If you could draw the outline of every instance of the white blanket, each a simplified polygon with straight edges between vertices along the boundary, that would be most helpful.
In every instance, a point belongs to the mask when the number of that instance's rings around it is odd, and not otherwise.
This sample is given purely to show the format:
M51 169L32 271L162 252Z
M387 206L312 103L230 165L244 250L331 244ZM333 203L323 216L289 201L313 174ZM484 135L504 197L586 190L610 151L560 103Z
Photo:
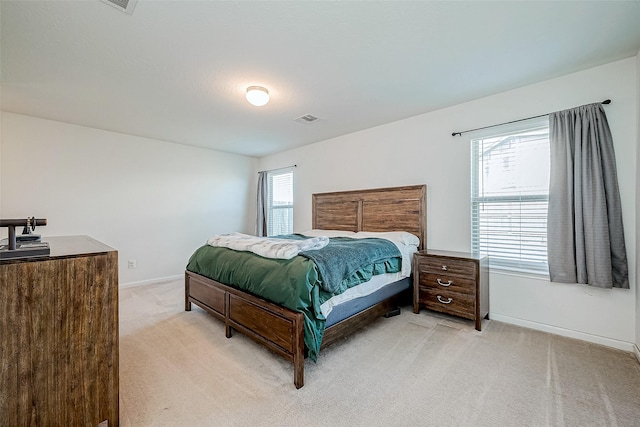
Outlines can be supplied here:
M329 238L325 236L315 237L302 240L295 240L272 238L259 237L238 233L231 233L214 236L208 239L207 244L214 247L223 247L239 251L249 251L266 258L283 259L290 259L298 255L300 251L316 250L325 247L329 242Z

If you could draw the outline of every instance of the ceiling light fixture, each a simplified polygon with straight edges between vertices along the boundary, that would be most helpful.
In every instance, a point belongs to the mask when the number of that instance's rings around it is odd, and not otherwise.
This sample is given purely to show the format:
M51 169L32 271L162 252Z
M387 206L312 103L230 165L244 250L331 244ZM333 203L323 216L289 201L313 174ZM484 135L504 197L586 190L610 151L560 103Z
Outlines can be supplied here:
M269 93L267 89L263 87L259 86L251 86L246 89L246 98L248 102L255 106L263 106L269 102Z

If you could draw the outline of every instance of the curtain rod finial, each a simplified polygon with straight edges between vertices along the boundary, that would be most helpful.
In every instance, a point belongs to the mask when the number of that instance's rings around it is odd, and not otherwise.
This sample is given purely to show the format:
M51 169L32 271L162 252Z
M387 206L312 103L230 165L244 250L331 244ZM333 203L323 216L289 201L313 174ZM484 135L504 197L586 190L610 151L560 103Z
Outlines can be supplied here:
M453 131L452 136L457 136L455 135L461 136L461 132L454 132Z
M607 105L611 103L611 100L609 99L606 100L601 103Z

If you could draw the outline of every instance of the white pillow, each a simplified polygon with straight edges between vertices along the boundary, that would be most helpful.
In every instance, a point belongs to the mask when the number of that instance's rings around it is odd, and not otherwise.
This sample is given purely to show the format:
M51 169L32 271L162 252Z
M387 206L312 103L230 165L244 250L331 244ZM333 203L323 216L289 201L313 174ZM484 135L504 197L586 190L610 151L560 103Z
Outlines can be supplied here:
M401 243L407 245L415 246L419 246L420 242L418 237L410 233L404 231L382 232L368 232L362 231L357 233L356 234L355 238L363 238L370 237L385 238L392 241Z
M351 231L333 230L312 229L299 233L305 236L312 237L320 237L324 236L329 237L355 237L356 233Z

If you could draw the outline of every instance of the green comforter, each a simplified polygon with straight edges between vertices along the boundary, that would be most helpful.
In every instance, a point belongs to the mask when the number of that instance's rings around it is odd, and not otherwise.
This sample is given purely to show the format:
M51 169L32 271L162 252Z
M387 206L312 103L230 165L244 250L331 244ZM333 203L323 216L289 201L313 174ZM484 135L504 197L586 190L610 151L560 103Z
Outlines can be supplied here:
M304 340L312 360L316 361L322 340L325 322L320 306L334 295L321 289L320 285L321 281L316 264L308 258L297 256L289 260L264 258L249 252L242 252L205 245L195 251L188 263L187 270L248 292L303 314L304 318ZM348 287L367 281L375 274L401 271L401 257L395 257L390 259L365 266L357 271L350 277L344 279ZM343 285L338 293L345 290Z

